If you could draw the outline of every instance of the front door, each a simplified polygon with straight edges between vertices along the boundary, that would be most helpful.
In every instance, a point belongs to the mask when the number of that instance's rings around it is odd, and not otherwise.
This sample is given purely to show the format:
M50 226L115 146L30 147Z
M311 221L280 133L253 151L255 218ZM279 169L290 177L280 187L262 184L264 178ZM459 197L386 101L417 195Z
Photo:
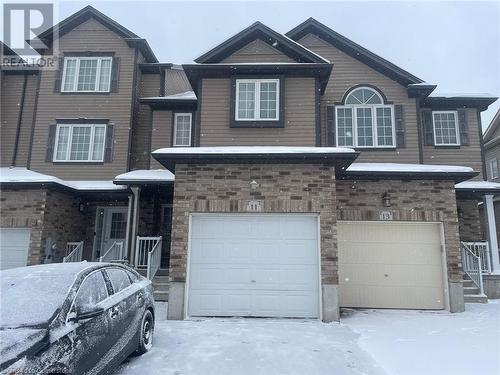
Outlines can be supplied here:
M96 232L97 236L96 241L96 251L100 252L95 257L103 256L106 252L113 244L115 242L122 242L125 250L126 248L125 239L126 241L127 215L127 207L107 207L97 209L96 228Z

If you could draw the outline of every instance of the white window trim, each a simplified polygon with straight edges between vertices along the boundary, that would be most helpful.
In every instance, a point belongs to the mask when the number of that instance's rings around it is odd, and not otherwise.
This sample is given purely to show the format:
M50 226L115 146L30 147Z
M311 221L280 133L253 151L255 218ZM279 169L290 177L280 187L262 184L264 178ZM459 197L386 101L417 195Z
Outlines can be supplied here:
M174 128L173 141L172 143L174 147L190 147L191 145L192 131L192 113L175 113L174 118ZM186 145L178 145L176 141L177 141L177 127L178 123L177 122L177 118L181 116L189 116L189 124L190 122L189 131L189 143Z
M346 105L334 106L335 114L335 124L336 146L338 147L370 148L380 148L393 149L397 147L396 142L396 134L394 112L394 105L377 104L373 105L360 104L358 105ZM358 146L358 139L357 119L356 110L357 108L371 108L372 112L372 125L373 145L369 146ZM353 146L344 145L339 147L338 141L338 109L343 109L349 107L352 111L353 119L352 124L353 128L352 132L353 142ZM377 121L376 108L390 108L391 112L392 140L392 145L378 145Z
M437 146L460 146L460 136L458 120L458 112L456 111L432 111L433 134L434 141L434 145ZM456 137L457 141L456 143L437 143L436 138L436 133L435 114L450 114L448 113L452 113L454 114L455 124Z
M62 78L61 83L61 92L75 92L79 93L92 92L110 92L111 88L111 80L113 65L112 57L92 57L68 56L64 58L64 66ZM95 90L78 90L78 82L79 78L80 62L83 60L97 60L97 62ZM76 60L75 72L75 76L73 82L73 89L67 91L65 88L67 65L67 60ZM110 71L108 85L108 90L99 90L100 85L101 71L101 67L102 61L110 61Z
M280 79L236 79L236 86L235 121L280 121ZM260 118L260 87L261 83L276 83L276 118ZM239 85L242 83L255 83L255 97L254 118L239 118Z
M56 162L84 163L95 162L103 162L106 146L106 140L107 124L57 124L56 134L54 141L54 146L53 161ZM70 160L71 151L72 145L72 141L73 129L75 126L82 127L91 127L90 144L88 155L88 158L84 160ZM92 159L95 143L95 128L104 128L104 132L103 139L104 137L102 157L101 159ZM59 139L60 129L65 127L69 127L68 141L66 150L65 159L57 159L59 144Z
M495 159L491 159L488 161L490 169L491 179L497 179L499 176L500 178L500 172L498 166L498 159L494 158Z

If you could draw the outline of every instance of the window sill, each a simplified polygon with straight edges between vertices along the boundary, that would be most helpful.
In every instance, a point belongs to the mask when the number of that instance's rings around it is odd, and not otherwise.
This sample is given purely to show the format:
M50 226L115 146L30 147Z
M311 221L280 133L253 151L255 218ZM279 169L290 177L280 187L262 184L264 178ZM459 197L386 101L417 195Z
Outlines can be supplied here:
M103 165L104 163L104 161L52 161L52 164L57 165L76 165L74 164L83 165Z
M284 128L284 122L281 120L263 120L265 121L260 120L256 121L250 120L251 121L232 120L230 124L230 128Z
M459 145L434 145L434 148L437 149L459 149L462 147Z
M60 91L60 94L65 95L109 95L112 93L109 91L105 92L95 91Z

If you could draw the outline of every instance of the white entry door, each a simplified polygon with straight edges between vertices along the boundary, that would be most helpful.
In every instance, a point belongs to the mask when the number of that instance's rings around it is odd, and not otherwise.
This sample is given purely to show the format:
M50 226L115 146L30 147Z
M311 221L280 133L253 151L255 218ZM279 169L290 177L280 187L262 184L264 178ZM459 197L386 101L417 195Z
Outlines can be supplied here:
M190 239L188 294L188 316L245 316L268 317L319 317L319 259L318 236L318 217L314 215L286 214L277 215L200 214L192 216Z
M443 262L441 224L437 223L393 222L338 222L339 274L339 301L341 307L401 308L414 309L445 309Z
M27 264L28 253L30 238L30 229L24 228L0 228L0 269L6 269L26 266Z
M102 215L102 234L100 256L104 255L107 250L112 246L114 242L123 242L123 246L125 247L127 221L127 207L107 207L102 209L102 211L97 213L98 215Z

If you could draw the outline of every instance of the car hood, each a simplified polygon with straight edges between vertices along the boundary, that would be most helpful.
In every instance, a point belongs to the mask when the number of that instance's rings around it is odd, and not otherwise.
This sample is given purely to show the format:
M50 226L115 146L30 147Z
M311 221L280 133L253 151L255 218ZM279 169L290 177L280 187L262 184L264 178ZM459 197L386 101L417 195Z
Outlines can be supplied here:
M35 354L49 342L48 328L39 328L21 327L19 328L8 328L0 330L0 370L2 370L26 355Z

